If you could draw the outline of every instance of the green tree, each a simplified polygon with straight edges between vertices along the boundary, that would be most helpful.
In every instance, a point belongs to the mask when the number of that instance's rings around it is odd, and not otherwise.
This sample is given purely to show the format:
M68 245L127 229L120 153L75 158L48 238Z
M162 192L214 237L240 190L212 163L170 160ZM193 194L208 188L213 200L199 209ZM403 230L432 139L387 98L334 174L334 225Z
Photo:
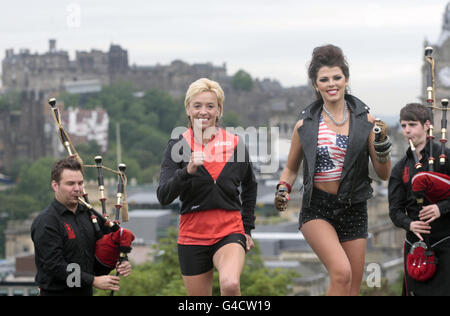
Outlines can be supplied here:
M5 255L5 237L4 233L7 225L7 221L12 220L22 220L26 219L33 213L41 211L39 208L39 202L32 197L26 194L14 194L11 192L0 192L0 258L3 258Z
M0 112L19 111L21 107L21 96L19 92L15 91L13 91L1 96L0 97Z
M3 258L5 255L5 237L4 233L6 229L7 225L7 221L12 220L23 220L29 218L30 214L40 212L43 208L41 202L36 200L36 199L28 194L18 193L12 189L5 192L0 192L0 258Z
M37 209L42 209L50 203L54 196L51 187L51 171L56 161L54 158L45 157L36 161L30 165L23 165L18 177L16 192L15 193L27 195L35 199L38 203L36 206Z
M278 269L270 269L265 267L261 255L261 253L258 242L255 241L255 247L246 256L246 260L241 278L241 289L242 295L249 296L283 296L288 295L294 278L299 277L299 274L293 270L276 268Z
M10 191L6 193L0 193L0 201L1 205L0 218L3 218L7 220L25 219L29 217L30 214L42 211L37 207L40 203L33 197L27 194L20 194L16 193L12 195Z
M118 82L107 86L103 87L101 92L88 98L85 102L80 104L86 108L95 108L99 106L105 109L108 113L111 119L116 120L120 119L124 113L128 112L131 105L136 102L136 98L133 94L136 90L132 84L128 82Z
M247 92L252 90L254 85L253 80L249 73L248 73L243 70L239 70L236 74L233 75L232 80L232 85L233 89L240 91L245 91Z
M185 114L185 110L183 102L174 98L166 92L155 90L147 91L143 98L143 103L146 110L146 114L155 113L159 120L157 126L160 131L170 134L173 128L175 128L177 123L181 115Z
M140 172L140 176L137 180L141 183L153 183L153 182L158 180L159 178L160 170L160 166L158 165L154 165L144 169Z
M32 160L29 158L17 158L19 159L14 159L14 160L9 167L4 173L11 177L11 179L15 182L17 182L21 170L24 166L28 166L32 164Z
M72 94L67 92L63 92L59 95L58 99L62 99L60 100L64 103L64 107L66 108L71 107L75 108L79 107L79 106L81 102L81 95L79 94Z
M241 120L239 114L232 110L228 110L224 112L223 119L222 119L224 127L238 127L242 126Z

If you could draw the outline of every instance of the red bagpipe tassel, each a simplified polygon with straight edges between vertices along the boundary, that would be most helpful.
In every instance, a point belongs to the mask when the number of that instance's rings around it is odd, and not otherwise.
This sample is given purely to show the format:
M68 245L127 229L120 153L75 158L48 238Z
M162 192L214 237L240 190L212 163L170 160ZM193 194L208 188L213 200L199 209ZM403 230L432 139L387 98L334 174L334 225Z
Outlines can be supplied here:
M410 252L407 256L407 260L406 264L408 273L411 278L418 281L422 282L428 280L435 274L436 270L437 258L432 250L427 250L427 245L423 242L416 242L412 247Z
M450 197L450 176L442 173L432 172L418 172L412 179L412 191L415 193L419 193L424 192L425 196L430 202L434 204Z
M125 228L121 228L115 232L104 235L101 239L97 241L96 246L96 250L95 255L98 261L109 268L114 269L120 257L120 253L128 253L132 250L131 245L135 237L131 231Z

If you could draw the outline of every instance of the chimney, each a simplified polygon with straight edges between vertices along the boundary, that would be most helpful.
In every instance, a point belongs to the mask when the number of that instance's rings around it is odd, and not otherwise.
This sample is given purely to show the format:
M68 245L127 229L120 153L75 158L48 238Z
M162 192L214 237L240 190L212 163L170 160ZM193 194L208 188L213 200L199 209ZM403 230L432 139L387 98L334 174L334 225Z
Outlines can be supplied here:
M54 39L50 39L49 42L49 52L51 53L55 53L56 51L56 40Z

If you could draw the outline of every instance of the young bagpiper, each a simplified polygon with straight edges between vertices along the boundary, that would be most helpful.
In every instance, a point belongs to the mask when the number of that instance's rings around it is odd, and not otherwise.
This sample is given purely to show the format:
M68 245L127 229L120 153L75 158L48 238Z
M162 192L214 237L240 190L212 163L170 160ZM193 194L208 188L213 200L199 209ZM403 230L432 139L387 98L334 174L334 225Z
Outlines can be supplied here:
M427 135L430 128L430 113L426 107L417 103L412 103L405 106L400 113L400 121L403 135L410 145L404 157L394 166L389 181L389 200L390 218L396 226L406 230L406 238L404 246L404 265L405 275L403 289L403 295L427 296L432 295L450 295L450 199L448 195L450 188L450 182L445 179L450 173L450 166L447 158L442 165L439 158L442 154L441 145L427 139ZM433 165L432 182L434 189L442 191L441 198L434 199L435 194L430 196L430 192L424 191L421 197L416 187L416 182L420 181L419 172L430 170L428 161L434 161ZM445 148L445 155L450 158L450 150ZM423 172L422 175L427 176L428 172ZM430 157L430 147L433 154ZM434 156L434 160L429 158ZM417 253L422 248L422 252Z

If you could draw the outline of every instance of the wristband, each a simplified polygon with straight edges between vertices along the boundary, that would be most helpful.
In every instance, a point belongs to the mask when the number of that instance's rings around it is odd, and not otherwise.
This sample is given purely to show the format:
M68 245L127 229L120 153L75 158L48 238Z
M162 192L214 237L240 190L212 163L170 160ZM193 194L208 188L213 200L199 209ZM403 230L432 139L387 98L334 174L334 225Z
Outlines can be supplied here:
M389 159L390 161L391 157L389 153L387 155L383 156L378 156L377 154L376 159L379 163L385 164L383 163L386 163Z
M288 193L291 193L291 190L292 188L290 184L284 181L280 181L277 185L276 188L278 191L279 186L282 185L286 186L288 190Z
M374 141L373 146L374 144L375 151L380 152L384 152L388 150L392 145L392 144L391 140L389 136L386 136L386 139L383 141L382 142L378 142Z

